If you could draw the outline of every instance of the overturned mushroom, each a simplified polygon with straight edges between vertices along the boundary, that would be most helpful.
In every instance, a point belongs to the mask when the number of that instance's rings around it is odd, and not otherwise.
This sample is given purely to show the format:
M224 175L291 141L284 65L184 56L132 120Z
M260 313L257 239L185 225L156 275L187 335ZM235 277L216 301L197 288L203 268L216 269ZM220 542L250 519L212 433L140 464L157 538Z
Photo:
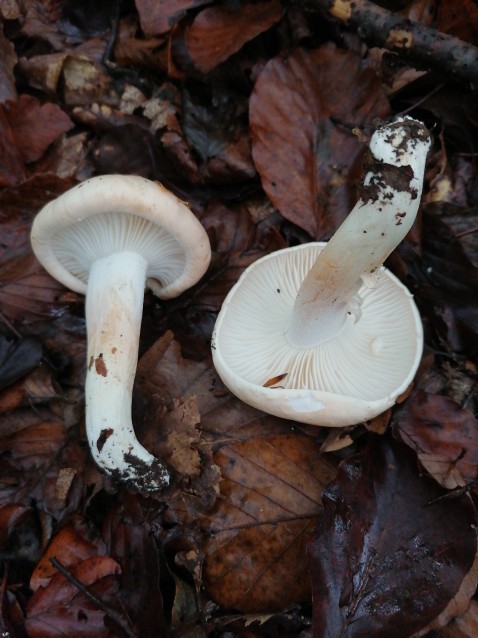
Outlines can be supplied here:
M312 243L278 251L257 261L246 270L226 298L215 325L212 343L214 365L227 387L244 401L271 414L314 425L339 426L354 424L375 416L394 404L413 379L421 356L423 340L421 321L410 292L382 264L412 226L419 207L426 156L431 141L424 125L410 118L402 118L375 131L370 142L370 152L360 199L345 221L328 243Z
M86 295L86 319L88 339L86 386L86 431L93 457L100 467L132 487L142 490L157 490L169 483L169 476L165 467L136 440L131 418L132 389L137 365L139 339L145 285L162 299L175 297L198 281L207 268L210 260L210 245L204 229L185 204L158 183L137 176L105 175L81 183L44 207L35 218L31 234L31 242L36 256L50 274L72 290Z

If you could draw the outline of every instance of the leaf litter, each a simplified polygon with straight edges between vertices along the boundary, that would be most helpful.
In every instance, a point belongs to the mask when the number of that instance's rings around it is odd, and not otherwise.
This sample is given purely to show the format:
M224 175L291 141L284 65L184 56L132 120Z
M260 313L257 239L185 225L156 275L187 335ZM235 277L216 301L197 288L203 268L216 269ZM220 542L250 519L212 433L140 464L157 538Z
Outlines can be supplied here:
M315 10L328 3L209 2L182 0L91 3L68 2L2 3L0 42L0 546L3 603L0 628L10 636L287 636L433 636L473 638L476 621L476 537L477 295L476 91L415 65L412 51L408 57L364 45L353 30ZM334 433L265 415L231 396L213 369L208 347L214 320L227 292L250 263L274 250L314 239L328 239L354 204L366 140L376 121L406 109L434 131L435 145L428 159L427 185L419 223L387 264L412 290L424 320L426 348L418 376L402 403L375 422ZM159 180L189 202L210 236L214 256L205 278L178 299L162 303L146 293L132 414L139 440L171 468L171 487L159 496L133 494L100 473L89 457L84 425L85 333L83 299L49 278L30 252L29 231L34 215L47 202L88 176L110 172L132 173ZM475 41L478 7L468 0L458 14L452 1L387 2L388 9L467 42Z

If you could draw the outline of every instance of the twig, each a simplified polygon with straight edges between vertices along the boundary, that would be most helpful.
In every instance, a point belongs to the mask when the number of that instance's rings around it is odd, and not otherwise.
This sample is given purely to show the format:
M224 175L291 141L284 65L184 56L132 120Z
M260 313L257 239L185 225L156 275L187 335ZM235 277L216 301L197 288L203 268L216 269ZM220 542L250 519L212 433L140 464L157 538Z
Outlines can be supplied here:
M114 622L123 630L128 638L138 638L137 634L131 627L128 621L127 621L116 611L107 606L104 602L95 595L64 566L62 564L56 557L51 557L50 560L51 564L81 592L109 617Z
M418 68L435 71L443 77L471 84L471 88L478 89L478 48L455 37L443 33L435 29L427 27L384 9L367 0L292 0L290 1L312 11L319 11L344 23L357 31L358 36L370 46L381 46L407 59L410 64Z
M461 238L470 234L473 234L478 231L478 226L477 228L476 226L472 228L467 230L456 233L456 238Z

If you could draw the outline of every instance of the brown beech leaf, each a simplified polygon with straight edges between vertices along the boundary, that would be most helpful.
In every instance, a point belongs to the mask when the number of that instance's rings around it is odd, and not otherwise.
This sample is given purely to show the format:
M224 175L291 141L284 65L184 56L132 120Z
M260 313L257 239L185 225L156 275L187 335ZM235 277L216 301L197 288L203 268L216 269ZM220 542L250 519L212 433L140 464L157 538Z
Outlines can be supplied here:
M301 227L315 238L329 237L353 206L354 200L353 180L360 175L357 164L364 147L351 131L352 127L369 127L374 119L388 114L389 108L382 86L373 69L355 53L339 49L329 43L316 50L297 49L289 57L277 57L267 63L257 79L250 101L250 123L253 139L253 158L266 193L285 218Z
M11 504L0 507L0 557L5 566L9 565L8 569L10 572L10 567L14 570L18 569L18 564L24 564L28 562L35 565L41 554L41 544L42 542L40 528L37 522L37 514L32 508L14 503Z
M320 520L314 538L309 547L310 566L312 575L314 638L403 638L421 630L437 618L455 597L473 566L477 548L474 507L469 496L460 496L446 502L435 500L445 492L433 481L419 475L414 454L408 447L389 438L371 435L363 451L340 465L337 478L323 493L324 515ZM467 592L469 597L476 586L476 581Z
M196 527L197 519L211 509L218 495L219 469L213 458L213 451L224 445L259 437L288 434L295 425L285 420L267 415L245 404L230 393L218 378L210 358L200 361L185 358L181 354L181 348L171 332L167 332L143 356L139 361L135 384L133 420L138 438L146 448L172 466L171 492L167 494L168 506L164 516L168 524L180 524ZM321 440L321 432L317 430L313 442Z
M0 23L0 104L7 100L16 98L16 92L14 74L13 70L18 60L13 43L11 42L5 37L2 25Z
M207 73L240 49L247 42L268 29L282 17L284 9L278 0L269 0L265 2L253 3L243 3L236 5L215 6L205 9L198 14L190 26L186 28L185 35L186 46L195 66L203 72Z
M457 37L467 42L475 43L478 36L478 8L476 4L473 0L463 0L458 4L452 0L441 0L437 8L436 24L436 28L443 32Z
M105 554L105 547L103 543L97 539L93 542L85 537L84 531L80 532L73 524L63 526L53 538L45 550L30 579L30 586L33 591L37 591L41 587L46 587L54 575L58 573L56 569L52 564L50 559L55 556L64 567L70 568L91 557Z
M122 576L118 597L137 631L137 635L143 638L154 638L167 635L160 584L160 553L155 540L150 522L146 518L144 509L137 496L124 492L121 504L108 513L104 521L102 535L106 543L108 555L118 562L121 568Z
M434 479L449 490L478 479L478 421L473 414L445 396L430 394L423 391L416 391L395 414L392 423L394 433L417 453L419 460Z
M41 157L51 143L73 127L73 123L65 112L60 109L56 104L50 103L41 104L37 98L27 95L22 95L15 101L7 100L6 107L7 117L10 123L17 146L25 163L37 161Z
M208 517L202 549L205 555L204 582L209 595L222 606L246 612L265 612L282 608L293 603L305 602L310 596L310 583L305 552L305 545L321 511L320 495L324 486L335 477L335 467L319 452L319 445L302 435L290 434L255 439L222 447L213 457L221 472L220 497Z
M46 587L40 587L29 600L25 625L29 638L58 638L67 636L99 638L106 638L112 634L104 625L105 611L102 610L62 574L57 572L51 579ZM93 594L107 605L117 588L117 577L121 572L120 566L112 558L105 556L92 556L84 560L69 570L75 578Z
M135 4L139 15L141 27L144 33L149 36L168 33L186 13L189 10L209 3L209 0L135 0Z
M66 435L64 424L59 421L55 422L49 421L42 422L36 417L37 422L33 425L25 428L10 436L4 438L0 438L0 454L7 454L9 464L21 465L24 470L28 470L36 468L44 464L48 460L52 458L65 441Z
M472 600L468 609L463 614L456 618L446 627L441 630L440 637L447 638L475 638L478 634L478 603L476 600Z
M13 131L7 116L6 110L4 105L0 103L0 156L2 160L0 164L0 187L10 186L14 186L24 181L26 174L24 163L21 154L20 150L17 146Z
M228 292L238 279L246 267L261 257L286 246L285 242L278 232L266 224L255 224L246 205L232 208L217 202L209 206L201 217L201 222L210 236L213 253L210 276L195 297L195 302L200 303L212 310L219 310Z
M420 310L447 349L465 352L471 360L478 352L478 269L469 259L459 241L451 229L441 218L434 206L427 206L422 210L421 254L413 250L407 242L403 242L399 250L392 255L390 260L398 274L408 278L410 287ZM399 263L399 259L404 259L405 265Z
M57 282L42 268L33 255L30 244L30 230L34 215L43 205L63 192L73 185L73 180L60 178L50 175L40 175L29 180L17 187L8 188L0 192L0 235L2 239L0 246L0 262L2 266L2 276L0 284L0 305L4 316L11 320L37 320L41 318L56 317L64 313L68 306L67 299L75 299L74 295Z
M0 390L27 374L39 364L43 354L42 344L39 340L33 337L26 337L14 342L10 342L0 335Z
M78 507L83 494L82 479L85 467L86 450L77 438L67 437L67 430L64 423L44 407L40 406L36 411L29 408L18 409L2 415L0 433L0 505L14 502L29 504L34 501L37 509L49 513L56 518L58 523L66 519ZM71 475L65 487L65 471Z

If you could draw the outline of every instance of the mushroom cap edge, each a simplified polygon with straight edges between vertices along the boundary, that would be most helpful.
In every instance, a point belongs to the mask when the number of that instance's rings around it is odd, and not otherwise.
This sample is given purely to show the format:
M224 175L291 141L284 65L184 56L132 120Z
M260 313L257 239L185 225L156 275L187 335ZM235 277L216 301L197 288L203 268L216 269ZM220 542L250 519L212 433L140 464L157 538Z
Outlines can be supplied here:
M181 246L186 256L184 268L180 276L170 285L163 287L153 278L148 278L147 284L159 298L166 299L177 296L196 283L208 268L211 256L210 246L206 231L187 205L159 183L139 176L112 174L96 176L78 184L44 206L35 217L31 232L31 244L36 257L49 273L68 288L82 294L86 294L87 284L73 274L60 263L51 246L50 239L56 232L89 217L114 212L116 208L149 221L165 229Z
M374 399L367 399L323 390L273 387L266 387L246 380L232 368L221 351L220 344L223 330L227 330L227 317L234 295L252 271L281 253L306 250L310 247L325 247L325 242L312 242L303 245L277 251L258 260L247 268L227 295L216 322L211 343L214 365L221 379L234 395L255 408L276 416L312 425L331 427L341 427L358 423L371 419L391 407L412 382L421 359L423 344L423 330L421 320L412 296L406 287L389 271L383 266L380 270L382 275L402 292L407 301L411 327L413 331L410 337L410 346L413 351L408 372L392 390Z

